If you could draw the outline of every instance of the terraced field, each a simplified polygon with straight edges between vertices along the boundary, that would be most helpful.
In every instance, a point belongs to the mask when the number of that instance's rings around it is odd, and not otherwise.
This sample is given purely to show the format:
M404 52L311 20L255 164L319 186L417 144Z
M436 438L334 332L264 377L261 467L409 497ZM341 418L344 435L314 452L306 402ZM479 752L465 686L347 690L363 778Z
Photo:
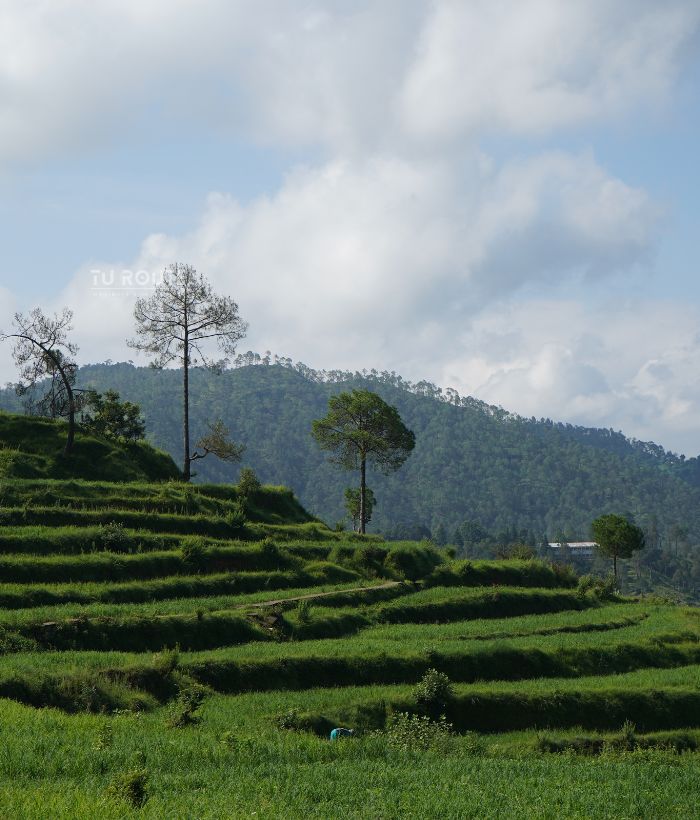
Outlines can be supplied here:
M12 478L0 485L0 812L3 817L583 817L700 817L700 618L698 611L651 601L620 601L578 586L571 574L534 561L455 562L428 544L393 544L331 531L303 511L287 489L267 487L250 496L233 487ZM328 729L341 725L354 728L355 737L330 742Z

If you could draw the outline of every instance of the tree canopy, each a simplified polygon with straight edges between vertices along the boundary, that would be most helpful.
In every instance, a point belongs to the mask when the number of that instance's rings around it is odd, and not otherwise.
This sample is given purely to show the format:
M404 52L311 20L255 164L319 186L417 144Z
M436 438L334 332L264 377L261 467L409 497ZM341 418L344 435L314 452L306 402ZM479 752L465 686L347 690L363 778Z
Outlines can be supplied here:
M643 549L645 543L645 539L643 531L623 516L615 514L606 514L593 521L591 527L592 533L600 551L605 555L613 558L615 575L617 578L617 558L630 558L634 552Z
M77 365L73 358L78 350L77 345L70 341L68 334L72 329L72 311L66 309L52 317L45 314L38 306L27 315L15 313L13 333L0 333L0 341L14 339L13 355L14 361L20 372L20 380L16 387L18 395L27 395L30 402L35 401L34 409L53 417L62 416L68 419L68 433L63 455L69 456L72 450L75 436L76 416L79 406L74 388ZM45 392L37 398L37 385Z
M367 390L355 389L349 392L337 394L329 398L327 415L321 419L314 420L312 424L312 434L321 448L332 452L331 461L347 469L360 469L360 498L359 521L360 532L364 534L367 517L366 510L366 464L370 463L386 474L393 472L401 466L415 447L415 435L403 423L397 409L386 402L377 394Z
M151 297L137 300L134 311L137 337L127 342L130 347L151 354L154 367L161 368L177 360L183 367L183 430L184 458L183 475L186 481L190 479L192 461L203 457L202 453L191 455L190 440L190 397L189 374L190 367L199 364L220 369L227 361L225 357L235 352L237 342L246 335L247 324L239 317L238 306L231 297L215 295L209 282L190 265L175 263L165 269L162 280ZM225 356L222 360L213 360L207 348L213 342ZM212 429L205 436L211 439ZM209 452L217 452L212 447Z

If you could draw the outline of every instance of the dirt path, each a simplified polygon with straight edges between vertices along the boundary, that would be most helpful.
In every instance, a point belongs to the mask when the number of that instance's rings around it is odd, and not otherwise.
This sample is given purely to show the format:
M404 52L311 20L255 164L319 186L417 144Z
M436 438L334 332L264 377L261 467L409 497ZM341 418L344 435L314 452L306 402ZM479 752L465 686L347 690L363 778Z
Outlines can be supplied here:
M360 592L370 590L391 588L402 585L400 581L389 581L382 584L370 586L347 589L318 593L313 593L299 596L269 600L261 602L242 604L235 605L232 609L237 609L257 607L266 607L304 600L311 600L340 594Z
M279 598L258 602L252 602L234 605L225 609L208 611L208 615L235 610L272 607L277 605L304 600L312 600L340 594L360 592L369 590L393 588L402 584L398 581L388 581L383 584L317 593L285 598ZM81 617L74 617L56 621L42 622L41 627L48 628L54 627L61 623L73 623L81 621ZM171 613L169 614L151 616L155 619L166 619L182 613ZM101 616L94 616L91 620L95 620Z

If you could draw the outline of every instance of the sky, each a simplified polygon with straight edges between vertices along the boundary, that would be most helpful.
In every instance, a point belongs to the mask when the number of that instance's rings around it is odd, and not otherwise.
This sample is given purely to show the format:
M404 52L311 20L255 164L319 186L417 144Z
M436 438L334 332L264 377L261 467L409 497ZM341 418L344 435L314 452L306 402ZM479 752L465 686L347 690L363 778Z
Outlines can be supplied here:
M691 456L700 453L700 281L697 258L700 229L700 0L297 0L0 0L0 329L9 330L15 311L72 309L79 362L145 360L124 345L133 332L133 306L170 262L187 262L207 276L218 292L233 296L250 328L239 350L272 351L317 368L391 369L412 380L425 379L525 415L616 429ZM0 384L16 378L9 343L0 346Z

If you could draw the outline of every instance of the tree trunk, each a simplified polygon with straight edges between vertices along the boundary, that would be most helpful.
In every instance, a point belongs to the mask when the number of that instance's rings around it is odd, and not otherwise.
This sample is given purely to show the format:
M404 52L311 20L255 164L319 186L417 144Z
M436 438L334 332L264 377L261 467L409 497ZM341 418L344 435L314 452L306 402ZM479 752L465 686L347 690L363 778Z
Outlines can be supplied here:
M614 567L614 575L616 581L617 579L617 555L615 554L613 555Z
M66 378L65 383L68 396L69 407L68 430L68 434L64 450L64 456L66 457L70 456L74 445L76 423L75 422L75 402L73 392Z
M183 425L184 455L183 476L185 481L189 482L191 477L190 437L189 426L189 349L188 334L186 329L185 336L183 362Z
M359 512L360 518L360 533L365 535L365 526L366 514L365 516L366 502L365 496L366 494L366 460L364 456L361 457L360 482L360 508Z

